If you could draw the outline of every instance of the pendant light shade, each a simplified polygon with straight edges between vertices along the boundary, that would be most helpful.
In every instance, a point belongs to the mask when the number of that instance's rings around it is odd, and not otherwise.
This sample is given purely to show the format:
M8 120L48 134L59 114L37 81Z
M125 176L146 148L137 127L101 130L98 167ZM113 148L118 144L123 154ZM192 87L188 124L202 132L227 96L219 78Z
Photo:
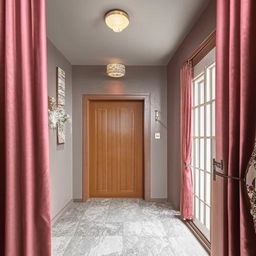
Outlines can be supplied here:
M116 77L114 78L123 77L125 74L125 66L122 64L108 64L107 67L107 75L111 77Z

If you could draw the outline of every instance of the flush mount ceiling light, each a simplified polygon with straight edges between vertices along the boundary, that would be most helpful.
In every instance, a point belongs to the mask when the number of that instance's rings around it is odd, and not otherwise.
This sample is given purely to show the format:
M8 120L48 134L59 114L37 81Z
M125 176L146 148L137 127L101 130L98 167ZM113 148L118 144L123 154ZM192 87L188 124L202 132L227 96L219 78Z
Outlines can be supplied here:
M121 10L111 10L105 14L105 21L106 25L110 28L115 32L120 32L126 28L129 24L129 17L127 13Z
M116 77L114 78L123 77L125 74L125 66L122 64L108 64L107 67L107 75L111 77Z

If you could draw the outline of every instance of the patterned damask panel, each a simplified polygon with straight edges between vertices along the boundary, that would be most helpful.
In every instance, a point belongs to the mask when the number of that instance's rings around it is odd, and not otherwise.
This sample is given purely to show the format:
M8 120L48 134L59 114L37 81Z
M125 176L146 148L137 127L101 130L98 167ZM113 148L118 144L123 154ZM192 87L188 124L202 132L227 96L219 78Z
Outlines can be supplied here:
M60 113L64 114L65 112L64 108L65 104L65 71L63 70L59 67L57 67L57 104L60 111ZM65 142L65 129L64 124L63 124L59 122L58 126L57 127L57 144L64 144Z
M248 195L250 199L251 207L251 211L250 209L251 214L253 217L255 231L256 233L256 143L255 143L253 152L248 165L246 177L246 182Z

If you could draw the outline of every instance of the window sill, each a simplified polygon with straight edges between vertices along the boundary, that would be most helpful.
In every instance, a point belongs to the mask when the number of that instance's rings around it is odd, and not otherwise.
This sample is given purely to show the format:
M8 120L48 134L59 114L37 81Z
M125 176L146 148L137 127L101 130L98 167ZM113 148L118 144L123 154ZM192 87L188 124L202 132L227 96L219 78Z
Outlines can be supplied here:
M184 220L183 221L194 235L197 239L202 245L209 254L210 256L211 250L211 244L210 242L196 226L193 222L194 221Z

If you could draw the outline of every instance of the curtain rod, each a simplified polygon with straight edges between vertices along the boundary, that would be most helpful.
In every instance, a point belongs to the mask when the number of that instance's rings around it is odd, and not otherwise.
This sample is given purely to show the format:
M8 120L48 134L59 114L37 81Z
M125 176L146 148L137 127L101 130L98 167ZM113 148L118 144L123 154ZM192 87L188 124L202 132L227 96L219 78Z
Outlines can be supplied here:
M200 43L192 53L184 62L184 63L188 62L193 61L194 58L206 47L207 47L208 43L212 41L210 40L215 40L216 36L216 30L215 30L209 34L203 41L203 42Z

